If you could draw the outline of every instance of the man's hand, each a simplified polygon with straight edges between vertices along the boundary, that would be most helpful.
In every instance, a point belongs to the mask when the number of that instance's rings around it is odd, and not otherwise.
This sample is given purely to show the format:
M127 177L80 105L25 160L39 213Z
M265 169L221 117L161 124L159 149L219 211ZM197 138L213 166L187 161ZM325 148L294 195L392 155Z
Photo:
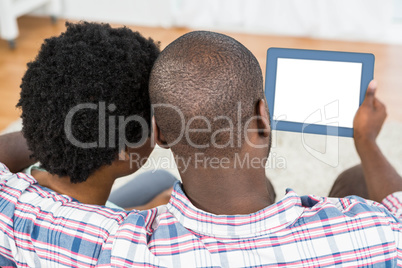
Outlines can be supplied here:
M375 93L377 88L377 83L373 80L369 84L365 98L362 104L358 110L355 116L353 126L354 124L354 138L356 146L364 145L368 143L374 143L379 133L387 115L385 105L381 102L375 97Z
M375 97L375 93L377 85L375 81L370 82L364 101L357 112L354 121L354 138L357 151L360 157L368 192L369 198L375 201L380 202L389 195L397 191L402 191L402 179L382 153L380 149L376 143L376 139L387 116L385 107L386 106Z

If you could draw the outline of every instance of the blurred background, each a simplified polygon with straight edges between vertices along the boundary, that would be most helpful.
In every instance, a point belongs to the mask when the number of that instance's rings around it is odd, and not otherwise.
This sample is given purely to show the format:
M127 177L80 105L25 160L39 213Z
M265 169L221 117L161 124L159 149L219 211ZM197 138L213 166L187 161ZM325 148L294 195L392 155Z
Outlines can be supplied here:
M75 21L84 20L110 23L114 26L126 26L156 40L160 41L162 49L176 38L191 30L211 30L224 33L240 41L254 53L264 72L266 63L266 52L269 47L279 47L330 50L373 53L376 57L374 77L379 83L378 96L387 106L389 116L380 141L386 153L397 167L402 171L402 149L400 145L402 130L402 0L209 0L34 0L0 0L0 131L15 122L11 129L18 129L21 123L17 121L20 113L15 107L19 97L19 85L26 68L26 63L34 58L44 38L60 34L65 28L65 21ZM276 133L278 149L272 152L286 158L286 171L274 171L270 173L275 186L279 185L279 177L286 177L283 183L301 193L317 189L316 194L325 195L329 184L341 170L358 162L352 139L340 139L339 165L335 167L329 167L312 159L308 166L300 164L301 154L305 162L310 157L300 145L300 134ZM330 177L321 187L315 182L308 183L312 171ZM322 138L315 136L311 138L316 141ZM303 183L306 188L299 188Z

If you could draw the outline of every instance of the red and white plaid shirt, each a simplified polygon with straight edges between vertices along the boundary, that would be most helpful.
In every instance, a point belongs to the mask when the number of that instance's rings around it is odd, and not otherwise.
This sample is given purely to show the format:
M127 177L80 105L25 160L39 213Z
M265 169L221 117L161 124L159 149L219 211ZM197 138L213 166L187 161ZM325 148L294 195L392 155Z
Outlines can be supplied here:
M34 178L21 173L12 175L5 166L0 165L0 267L88 267L92 266L115 267L249 267L317 267L334 266L343 267L376 266L387 267L402 266L401 219L402 191L389 196L380 204L357 197L335 199L312 196L299 196L290 190L280 201L260 211L247 215L214 215L194 207L183 192L180 183L176 184L169 205L150 210L125 212L100 206L82 204L70 197L61 195L38 185Z

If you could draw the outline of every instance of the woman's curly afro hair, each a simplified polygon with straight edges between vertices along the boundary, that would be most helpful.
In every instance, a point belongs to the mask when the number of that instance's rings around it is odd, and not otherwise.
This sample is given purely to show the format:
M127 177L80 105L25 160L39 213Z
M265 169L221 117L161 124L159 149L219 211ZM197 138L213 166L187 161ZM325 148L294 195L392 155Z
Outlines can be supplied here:
M80 104L97 104L104 103L105 107L117 107L113 111L107 110L107 117L112 115L116 117L137 115L145 119L149 131L151 114L148 87L149 75L154 62L159 54L159 44L155 44L152 39L146 39L142 35L127 28L112 28L107 24L82 22L77 24L66 23L67 30L59 36L46 39L34 61L28 63L28 68L22 80L20 99L16 107L22 108L23 133L33 157L41 163L42 167L52 174L70 177L72 183L83 182L95 171L102 166L111 164L118 156L119 150L118 146L107 146L111 144L119 144L118 123L108 125L109 120L105 118L106 125L99 130L99 109L80 109L72 118L71 128L73 137L82 143L97 142L99 138L99 131L103 131L102 135L106 135L106 146L97 146L93 148L81 148L73 145L67 137L64 128L66 117L70 110ZM138 123L129 122L124 130L128 142L137 142L141 139L142 129Z

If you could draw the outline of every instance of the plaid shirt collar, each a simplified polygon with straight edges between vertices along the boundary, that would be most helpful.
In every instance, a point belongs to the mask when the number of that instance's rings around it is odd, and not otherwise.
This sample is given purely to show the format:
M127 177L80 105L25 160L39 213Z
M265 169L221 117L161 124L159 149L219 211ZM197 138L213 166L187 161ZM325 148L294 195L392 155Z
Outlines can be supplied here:
M183 191L181 183L177 182L174 187L170 201L167 208L184 227L200 234L207 235L232 238L235 237L252 237L278 231L285 228L290 225L303 213L304 209L302 206L300 197L295 194L292 190L287 191L287 195L278 202L252 214L244 215L217 215L203 211L195 207L186 196Z

